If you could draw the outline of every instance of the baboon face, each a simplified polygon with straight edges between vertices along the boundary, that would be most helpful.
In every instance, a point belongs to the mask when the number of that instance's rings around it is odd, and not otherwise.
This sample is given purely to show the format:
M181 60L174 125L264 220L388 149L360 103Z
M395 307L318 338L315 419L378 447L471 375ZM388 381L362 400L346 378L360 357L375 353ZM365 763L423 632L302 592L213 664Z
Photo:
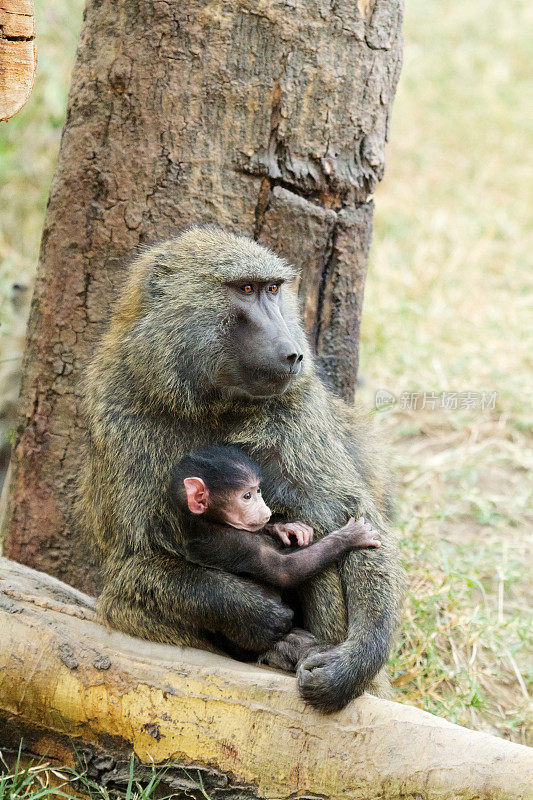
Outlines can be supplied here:
M291 322L285 295L286 289L282 279L273 274L268 280L251 280L226 283L229 320L224 336L226 353L223 366L217 376L217 384L238 393L244 393L256 397L264 397L283 393L300 373L304 356L301 333L298 328L288 326Z
M190 228L175 239L146 251L138 262L144 311L127 336L128 361L132 372L141 375L143 383L169 395L193 398L215 389L226 395L247 398L265 398L280 395L312 369L312 359L300 322L296 296L291 286L296 275L294 269L271 251L246 237L236 235L212 226Z

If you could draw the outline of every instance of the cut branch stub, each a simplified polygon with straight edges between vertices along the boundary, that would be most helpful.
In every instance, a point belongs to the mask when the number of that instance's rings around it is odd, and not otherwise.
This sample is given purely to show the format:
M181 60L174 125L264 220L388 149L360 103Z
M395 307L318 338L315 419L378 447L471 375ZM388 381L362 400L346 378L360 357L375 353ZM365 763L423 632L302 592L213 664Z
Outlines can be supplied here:
M34 5L32 0L0 0L0 121L7 120L16 114L28 100L34 85L36 64Z

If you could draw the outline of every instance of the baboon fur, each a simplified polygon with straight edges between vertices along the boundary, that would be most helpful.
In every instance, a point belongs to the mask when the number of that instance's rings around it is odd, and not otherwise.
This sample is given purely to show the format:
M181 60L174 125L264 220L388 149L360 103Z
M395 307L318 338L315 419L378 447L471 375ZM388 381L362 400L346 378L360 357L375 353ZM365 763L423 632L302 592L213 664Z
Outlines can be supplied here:
M283 279L288 285L284 288L283 315L291 332L303 339L296 296L290 285L296 273L284 260L248 238L211 226L190 228L175 238L147 250L135 259L86 379L87 455L80 479L78 507L85 527L98 548L104 567L104 587L99 602L100 613L111 627L151 640L226 652L241 648L253 657L263 653L292 629L293 611L276 593L248 579L191 564L182 557L180 519L168 504L166 489L171 468L186 453L205 444L226 443L240 447L262 467L264 497L272 511L288 521L300 520L314 527L316 537L345 525L349 517L364 515L381 534L382 548L356 550L303 585L299 591L300 623L325 645L302 661L298 670L298 686L304 699L323 711L339 709L367 688L383 694L386 681L382 668L388 657L401 604L402 580L394 534L390 526L391 484L387 463L375 437L369 417L336 397L319 379L308 345L304 345L303 370L283 395L255 400L214 387L228 357L221 345L229 323L226 282Z

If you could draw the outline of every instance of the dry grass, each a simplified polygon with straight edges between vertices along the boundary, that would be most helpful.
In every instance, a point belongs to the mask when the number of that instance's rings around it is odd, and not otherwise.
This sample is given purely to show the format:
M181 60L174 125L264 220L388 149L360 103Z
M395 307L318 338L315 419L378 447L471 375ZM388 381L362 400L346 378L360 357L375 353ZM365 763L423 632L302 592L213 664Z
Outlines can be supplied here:
M526 738L528 667L531 672L531 639L526 643L531 621L531 461L531 364L532 344L530 176L525 159L531 141L525 119L529 91L527 21L532 6L517 0L504 6L491 0L476 3L409 1L407 5L405 63L394 113L386 177L377 194L375 231L362 334L362 397L371 404L378 389L391 391L398 402L377 414L393 442L400 473L400 509L404 557L410 581L402 635L394 661L396 684L406 701L468 726L491 730L520 742ZM447 411L432 409L407 410L400 409L402 392L444 392L498 393L494 409L459 409Z
M404 700L469 726L488 729L521 742L525 737L529 604L531 597L527 545L530 532L528 460L531 358L531 221L528 217L531 180L524 160L531 142L526 125L526 109L532 105L528 76L530 44L525 40L532 6L523 0L503 4L490 0L470 4L453 0L407 0L405 65L395 109L386 178L377 195L377 216L362 335L362 397L371 404L376 390L383 387L399 398L403 391L498 391L495 410L404 411L396 404L377 415L392 438L400 472L400 521L410 585L400 643L393 660L395 680ZM0 291L8 296L10 282L32 279L47 193L58 145L75 40L81 14L81 0L62 0L53 6L38 0L39 68L37 86L27 107L9 124L0 127L0 177L9 190L0 196ZM7 301L0 308L0 359L15 356L19 343L7 344L13 318Z
M0 486L3 477L4 459L15 420L15 407L18 391L20 359L24 341L24 326L37 259L44 214L64 120L71 70L83 7L83 0L64 0L54 3L36 0L38 63L35 88L27 104L18 115L7 123L0 123L0 221ZM13 283L29 287L26 295L11 292Z
M38 63L35 88L28 102L18 115L6 123L0 123L0 177L3 190L0 195L0 299L9 293L9 282L24 282L32 279L37 258L43 219L65 114L70 75L81 18L83 0L64 0L54 3L36 0L36 12ZM5 308L10 306L4 302L0 306L0 321L6 328Z

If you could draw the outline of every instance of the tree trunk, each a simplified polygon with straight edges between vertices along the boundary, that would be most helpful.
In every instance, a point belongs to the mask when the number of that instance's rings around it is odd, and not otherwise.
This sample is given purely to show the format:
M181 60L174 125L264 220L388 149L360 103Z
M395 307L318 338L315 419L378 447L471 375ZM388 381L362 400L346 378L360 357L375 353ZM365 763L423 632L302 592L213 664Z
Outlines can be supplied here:
M131 751L136 755L136 777L141 779L151 772L145 765L171 762L164 778L167 790L200 800L199 773L202 777L211 800L304 797L362 800L406 800L495 799L526 800L533 785L533 751L527 747L461 728L417 709L366 695L339 713L324 716L304 705L296 692L296 678L196 650L149 643L103 629L92 620L92 600L51 577L0 558L0 628L3 634L0 655L0 726L3 750L16 755L22 732L26 753L41 753L57 764L73 763L108 788L124 789L129 777Z
M384 170L384 148L401 58L401 0L263 0L159 2L152 0L105 2L89 0L79 46L56 176L51 188L30 322L21 399L22 419L13 449L12 472L7 498L5 555L54 574L81 588L96 589L91 560L73 538L72 495L83 443L83 423L79 415L79 377L109 313L128 256L141 244L168 236L189 222L212 221L252 236L283 254L303 271L299 287L307 330L329 382L346 398L352 398L357 368L357 345L373 210L371 195Z

